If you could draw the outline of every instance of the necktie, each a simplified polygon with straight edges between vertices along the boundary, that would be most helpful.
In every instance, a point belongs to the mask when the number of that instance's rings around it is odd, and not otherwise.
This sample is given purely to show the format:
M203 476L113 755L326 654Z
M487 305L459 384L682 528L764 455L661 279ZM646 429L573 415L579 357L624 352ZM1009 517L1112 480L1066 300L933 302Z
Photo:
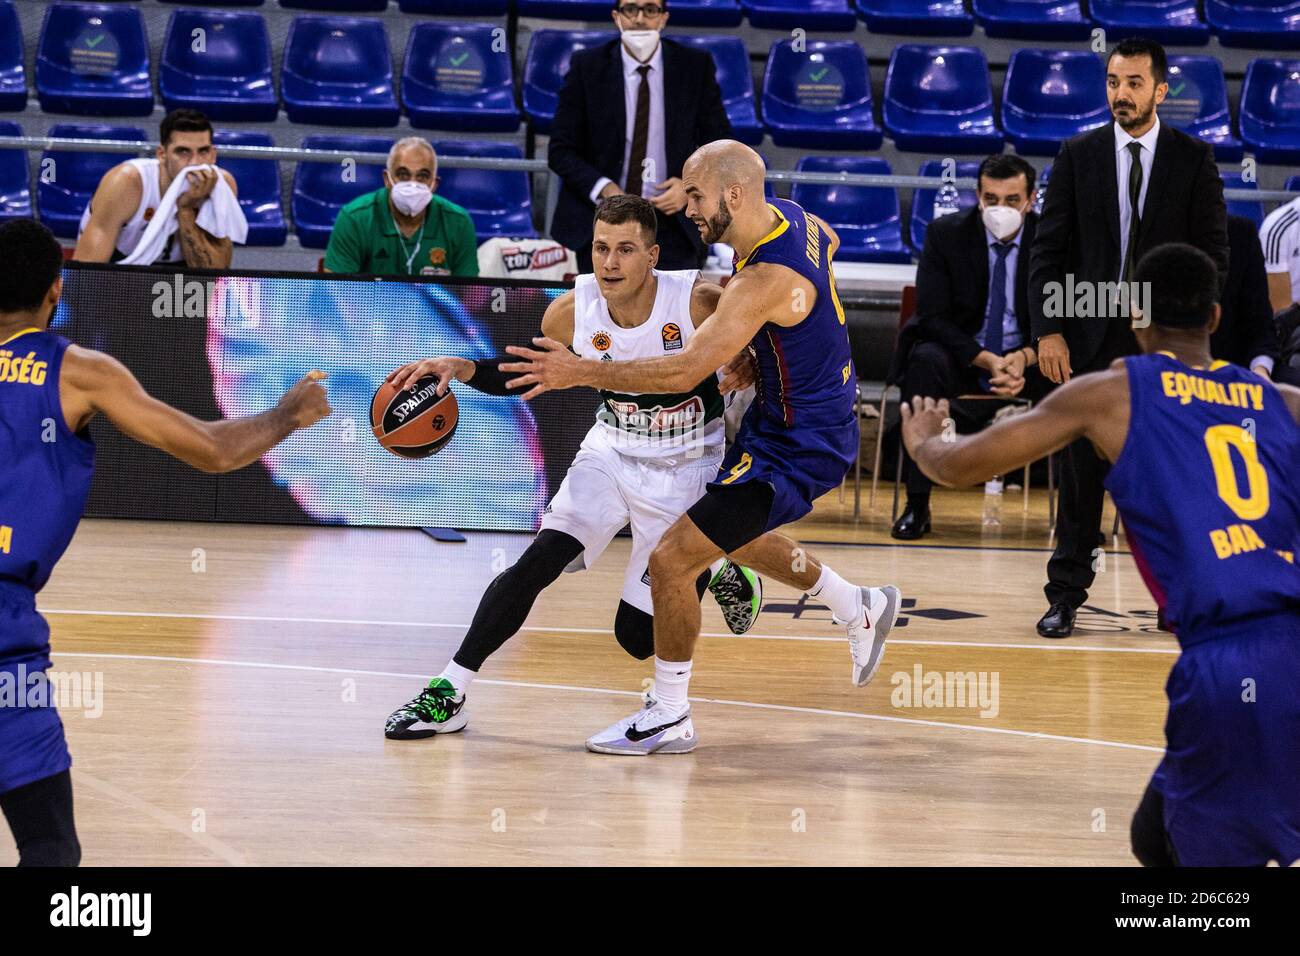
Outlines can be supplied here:
M637 97L632 144L627 168L625 172L625 192L638 196L642 195L643 175L642 171L647 149L650 102L650 93L647 75L650 69L649 65L642 65L637 67L640 79Z
M1122 281L1127 282L1135 265L1137 254L1138 235L1140 226L1139 199L1142 187L1143 173L1141 162L1141 144L1134 140L1127 145L1131 158L1128 180L1128 189L1130 216L1125 258L1122 275Z
M989 245L997 255L992 274L988 298L988 307L983 338L983 347L996 355L1002 356L1003 347L1004 319L1006 307L1006 258L1013 247L1012 243L994 242Z

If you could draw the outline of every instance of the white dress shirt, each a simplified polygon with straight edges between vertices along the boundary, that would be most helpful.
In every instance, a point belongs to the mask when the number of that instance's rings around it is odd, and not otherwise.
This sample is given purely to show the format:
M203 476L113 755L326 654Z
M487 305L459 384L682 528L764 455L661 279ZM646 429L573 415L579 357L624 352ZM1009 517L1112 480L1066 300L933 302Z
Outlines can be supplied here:
M1013 238L1006 243L1012 249L1006 254L1005 269L1005 307L1002 321L1003 331L1003 344L1002 355L1024 346L1024 339L1015 312L1015 290L1018 255L1024 231L1023 223ZM996 236L985 227L986 245L990 279L990 290L997 257L993 245L1001 243ZM984 348L985 330L982 328L978 337L981 347Z
M1127 146L1134 141L1141 144L1140 156L1143 176L1138 202L1139 217L1145 207L1145 200L1148 192L1157 140L1160 129L1160 122L1158 114L1151 128L1139 138L1132 137L1116 122L1114 126L1116 149L1116 169L1119 204L1120 246L1119 266L1116 275L1117 279L1121 278L1126 255L1130 221L1132 214L1128 193L1128 184L1132 158Z
M647 65L651 68L646 76L649 87L649 112L647 144L645 158L650 161L650 178L643 181L641 194L648 199L659 194L655 184L668 179L665 132L663 74L663 50L662 39ZM625 145L622 181L617 184L622 188L626 184L628 163L630 158L635 125L637 100L641 79L638 69L642 64L632 56L621 42L619 46L623 65L626 114ZM590 195L592 202L598 201L600 193L612 180L606 176L596 182Z

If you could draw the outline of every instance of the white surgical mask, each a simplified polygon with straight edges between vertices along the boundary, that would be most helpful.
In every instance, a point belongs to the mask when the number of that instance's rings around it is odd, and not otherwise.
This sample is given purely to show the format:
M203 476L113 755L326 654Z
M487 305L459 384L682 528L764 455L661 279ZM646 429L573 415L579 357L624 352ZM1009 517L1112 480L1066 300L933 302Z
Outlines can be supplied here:
M621 34L622 42L632 56L640 63L647 63L653 55L659 43L659 32L655 30L622 30Z
M1004 240L1014 235L1022 224L1022 213L1014 207L999 205L982 208L982 220L987 229L999 240Z
M418 216L430 203L432 196L432 190L429 186L413 181L396 182L391 188L390 193L395 207L406 216Z

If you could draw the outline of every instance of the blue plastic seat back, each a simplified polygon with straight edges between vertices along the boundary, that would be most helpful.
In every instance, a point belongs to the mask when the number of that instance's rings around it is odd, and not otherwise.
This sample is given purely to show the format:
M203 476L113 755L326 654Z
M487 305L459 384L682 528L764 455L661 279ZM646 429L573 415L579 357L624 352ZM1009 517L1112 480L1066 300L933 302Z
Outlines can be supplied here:
M850 0L743 0L744 10L750 24L757 28L786 30L800 28L810 31L851 31L855 29L857 21L856 13ZM671 4L672 16L676 19L678 3Z
M1258 156L1266 160L1300 161L1300 60L1288 60L1259 58L1249 63L1243 83L1240 106L1240 126L1243 139L1256 150Z
M954 185L946 185L940 188L922 187L914 190L910 220L910 244L919 253L923 247L926 230L937 214L949 214L978 204L977 190L971 189L960 189ZM978 161L961 161L952 166L955 178L975 178L980 165ZM918 176L941 176L945 170L944 160L929 160L920 165Z
M163 43L159 74L159 85L164 105L169 109L186 106L202 109L213 119L264 121L274 120L279 109L273 81L270 37L264 19L255 13L208 10L178 10L172 14Z
M27 93L24 67L25 57L21 26L12 0L0 0L0 111L20 111L26 108Z
M412 122L435 128L507 132L518 128L519 116L514 97L512 65L504 27L487 24L459 24L426 22L417 24L409 35L403 67L402 98Z
M38 201L41 220L62 238L76 238L80 218L103 177L112 168L133 156L127 154L104 152L79 152L59 150L48 150L42 153L41 170L38 186ZM52 138L147 141L145 132L141 128L92 124L57 124L49 129L48 135Z
M531 37L526 57L523 81L523 108L538 132L548 133L557 107L559 95L573 55L580 50L603 44L615 38L616 34L609 30L589 31L536 30Z
M236 179L238 200L249 226L248 245L283 245L286 239L287 227L281 204L281 178L278 161L227 157L221 155L221 146L254 146L271 147L275 145L270 135L262 132L216 129L213 142L218 146L218 166L228 171Z
M900 208L896 190L890 187L867 187L852 185L820 185L797 183L792 192L792 200L824 220L836 230L842 242L835 258L851 261L907 262L912 258L902 242ZM877 157L846 157L810 156L800 159L796 169L813 172L842 172L858 174L890 174L889 162Z
M532 222L531 195L528 173L521 171L461 168L453 169L440 162L438 172L439 180L438 193L465 208L473 218L480 243L495 236L518 237L536 237ZM448 156L468 156L523 159L523 151L514 144L474 141L470 142L435 142L434 148L440 158Z
M31 217L33 213L32 198L29 180L27 153L22 150L0 150L0 221L14 218ZM16 123L8 121L0 121L0 136L23 136L22 128Z
M43 109L50 112L72 112L90 115L149 115L153 106L149 51L143 18L138 8L123 5L54 3L47 6L36 58L36 85Z
M324 248L340 208L358 196L383 187L383 166L359 162L348 157L343 159L299 162L295 174L292 193L292 212L296 230L303 245L315 248ZM354 153L388 153L394 141L385 138L336 135L312 135L304 138L302 148L338 150Z
M1111 115L1106 99L1105 72L1101 59L1092 52L1021 49L1011 55L1005 80L1002 107L1004 129L1015 143L1017 137L1037 141L1039 150L1047 143L1053 143L1109 122ZM1055 147L1045 150L1054 154Z
M757 145L762 142L763 133L757 117L756 104L749 58L744 40L739 37L710 35L702 36L674 35L669 38L686 46L707 51L712 55L716 68L716 74L726 111L736 139L751 145Z
M1257 226L1261 225L1265 216L1264 205L1262 201L1234 200L1229 199L1227 203L1227 210L1229 214L1243 216L1252 220ZM1241 172L1221 170L1220 174L1225 189L1237 189L1258 190L1258 183L1254 181L1244 182Z
M281 79L283 99L293 121L394 125L398 119L389 46L383 22L376 19L321 16L298 16L292 22L286 42Z

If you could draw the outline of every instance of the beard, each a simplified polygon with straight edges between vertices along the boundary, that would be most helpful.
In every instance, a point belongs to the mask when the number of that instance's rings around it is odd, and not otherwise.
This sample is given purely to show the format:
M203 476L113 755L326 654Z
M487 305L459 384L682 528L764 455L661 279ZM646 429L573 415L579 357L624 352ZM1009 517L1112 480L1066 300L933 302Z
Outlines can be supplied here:
M712 244L721 242L723 237L732 224L733 218L726 204L725 197L719 196L719 211L713 216L705 220L706 230L704 237L705 244Z
M1112 109L1112 114L1121 127L1126 131L1144 126L1150 121L1155 109L1154 97L1146 104L1146 108L1139 111L1137 102L1131 102L1132 111L1128 119L1120 118L1115 111L1119 105L1119 100Z

